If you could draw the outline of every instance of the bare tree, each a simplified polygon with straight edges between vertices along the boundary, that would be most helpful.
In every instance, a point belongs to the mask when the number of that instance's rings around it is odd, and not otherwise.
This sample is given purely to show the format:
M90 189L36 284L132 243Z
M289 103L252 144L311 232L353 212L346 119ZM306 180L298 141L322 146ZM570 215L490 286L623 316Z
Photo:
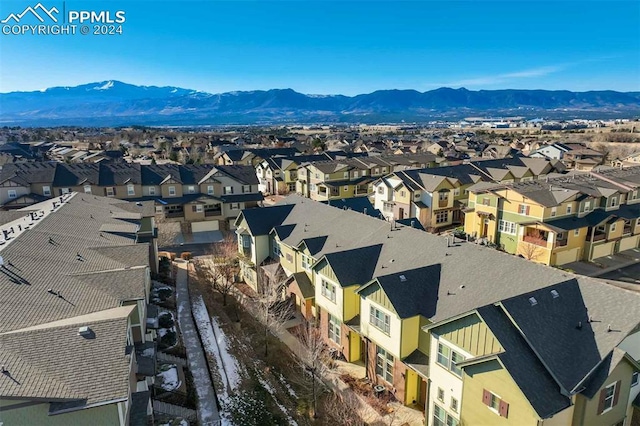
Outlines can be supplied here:
M368 424L360 416L357 409L359 402L356 395L351 392L333 392L325 398L322 404L322 410L324 414L324 420L323 424L331 425L354 426L364 426Z
M299 340L301 344L301 349L297 355L304 370L311 379L311 384L313 417L317 419L317 395L316 386L329 370L329 366L331 362L331 358L319 328L314 326L310 323L306 322L300 326Z
M540 237L531 237L520 246L520 252L527 260L531 260L535 261L544 251L544 247L546 247L547 242L544 238Z
M196 264L196 274L199 280L204 283L210 284L212 288L222 296L223 300L223 306L227 306L227 297L235 286L235 277L239 270L237 242L233 234L227 234L223 240L212 245L211 255L205 258L200 258Z
M257 319L264 325L265 351L265 357L268 356L268 343L270 334L276 334L282 329L285 322L290 318L292 311L289 301L285 300L284 293L285 293L283 281L285 277L284 273L281 268L277 268L278 263L275 263L258 268L257 275L257 292L253 299L253 306Z

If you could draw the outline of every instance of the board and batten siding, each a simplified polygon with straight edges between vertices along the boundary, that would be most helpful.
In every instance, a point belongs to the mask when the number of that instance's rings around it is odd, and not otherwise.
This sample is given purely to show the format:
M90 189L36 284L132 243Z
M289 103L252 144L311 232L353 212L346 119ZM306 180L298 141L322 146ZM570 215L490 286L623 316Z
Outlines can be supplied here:
M26 405L30 402L26 400L5 400L0 402L1 421L6 425L49 425L53 426L86 425L90 424L97 425L121 425L118 410L118 404L114 403L106 405L50 416L49 409L50 404L46 403L35 403L35 405ZM12 404L21 408L11 408ZM21 403L26 403L22 407Z
M475 356L481 356L502 351L502 347L491 331L485 324L476 314L467 316L443 325L437 328L437 334L443 338L469 353Z

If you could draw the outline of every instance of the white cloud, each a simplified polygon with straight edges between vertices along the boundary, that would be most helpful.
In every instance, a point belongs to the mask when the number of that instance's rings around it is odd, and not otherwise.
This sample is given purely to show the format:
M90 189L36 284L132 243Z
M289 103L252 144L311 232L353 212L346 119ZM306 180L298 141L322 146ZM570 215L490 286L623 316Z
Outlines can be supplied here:
M547 66L500 74L489 76L485 76L441 83L429 84L429 86L438 87L467 87L490 86L509 82L513 80L530 78L543 77L564 70L568 65L556 65L554 66Z

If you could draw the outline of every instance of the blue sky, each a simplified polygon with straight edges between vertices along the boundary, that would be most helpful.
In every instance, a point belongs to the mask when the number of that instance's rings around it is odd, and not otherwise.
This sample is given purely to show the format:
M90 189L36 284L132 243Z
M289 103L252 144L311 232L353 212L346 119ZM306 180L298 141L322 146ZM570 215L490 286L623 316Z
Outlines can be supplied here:
M640 2L634 1L486 1L297 1L106 1L66 0L66 10L122 10L127 13L122 35L50 36L0 34L0 92L39 89L115 79L135 84L176 86L216 93L225 91L288 88L311 94L359 94L381 89L413 89L424 91L443 86L473 89L547 89L640 91ZM37 1L1 0L0 19L35 5ZM45 6L62 8L62 0L42 1Z

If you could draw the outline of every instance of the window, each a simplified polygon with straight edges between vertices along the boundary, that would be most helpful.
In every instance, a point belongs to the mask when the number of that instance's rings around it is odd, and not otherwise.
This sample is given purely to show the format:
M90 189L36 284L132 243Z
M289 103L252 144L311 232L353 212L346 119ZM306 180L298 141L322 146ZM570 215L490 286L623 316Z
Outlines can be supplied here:
M591 209L591 201L585 201L585 202L583 206L583 212L589 212Z
M619 386L620 382L618 381L606 387L601 391L600 396L599 408L598 413L601 414L613 408L617 403L618 398L620 389L619 390Z
M205 210L204 209L203 205L199 204L194 207L196 207L196 211L197 213L201 213Z
M618 224L614 223L612 224L611 224L610 228L610 232L615 232L616 228L616 225Z
M524 204L520 204L518 208L518 213L522 215L529 215L530 209L530 207Z
M446 369L450 371L456 375L460 377L462 376L462 371L458 366L457 368L457 363L464 361L464 356L448 347L440 343L438 345L437 363Z
M349 190L349 186L347 185L344 186L344 191L348 191Z
M382 185L380 185L379 187L378 185L377 192L379 194L384 194L384 189Z
M156 191L155 192L155 187L151 186L153 187L149 187L148 190L149 195L155 195Z
M637 385L638 385L639 381L639 371L638 373L637 371L633 373L631 382L631 386L633 387Z
M445 393L443 389L442 388L438 388L437 391L437 399L442 402L444 402Z
M174 196L176 195L176 191L175 186L169 186L168 190L169 196Z
M440 191L439 194L439 200L442 201L447 201L448 199L448 191Z
M135 189L134 185L128 185L127 188L127 194L130 195L135 195Z
M636 226L640 226L640 218L637 218L636 221Z
M454 192L454 196L456 196L456 197L460 195L460 188L455 188L453 192Z
M207 194L210 195L214 195L214 186L212 185L208 185L207 188Z
M436 404L434 404L433 417L433 426L458 426L458 420L453 417L449 414L443 408Z
M385 202L383 202L383 211L388 212L392 212L393 210L393 203Z
M507 418L508 414L509 404L504 401L497 395L483 388L483 403L488 406L490 410L491 410L500 416Z
M323 279L322 281L321 292L322 295L331 301L335 303L336 299L336 286L333 284Z
M243 193L250 193L251 191L251 186L249 185L243 185Z
M288 253L285 256L286 260L290 263L294 262L293 261L293 257L292 254Z
M609 202L609 206L611 207L615 207L617 205L618 199L617 197L611 197Z
M50 186L43 186L43 195L48 196L52 195L51 194L51 190Z
M349 172L344 172L344 179L348 179L349 177Z
M367 174L367 170L362 170L362 176L366 176Z
M231 186L225 186L224 189L223 194L233 194L233 187Z
M401 197L405 197L406 193L406 191L402 190L401 192L400 190L400 195Z
M279 243L278 242L274 240L273 243L273 255L275 258L279 258L281 256L281 252Z
M513 222L506 221L502 220L500 220L498 230L499 228L499 232L503 232L508 234L515 235L516 233L516 224Z
M375 175L379 174L380 171L379 168L375 168L374 170L374 174L377 174Z
M194 194L195 192L195 186L191 185L187 187L187 190L189 194Z
M91 186L92 185L84 185L84 188L83 186L84 193L91 194L92 191Z
M115 188L113 187L106 187L105 189L107 198L108 197L113 197L115 194Z
M61 188L60 191L61 195L68 194L70 193L70 188Z
M354 171L354 178L355 178L359 177L359 173L358 171Z
M17 193L16 190L11 189L9 190L8 191L8 197L11 198L15 198L17 197Z
M390 332L390 316L373 306L370 306L370 323L375 327L382 331L389 336Z
M485 197L483 197L482 200L482 205L489 206L490 206L490 199Z
M241 209L240 208L240 203L231 203L230 205L230 209L233 210Z
M302 268L308 271L311 267L312 261L310 257L306 255L302 254L301 255L301 264Z
M440 211L436 213L436 224L446 223L448 220L448 211Z
M574 236L578 237L580 234L580 229L575 229L574 232Z
M457 413L458 411L458 400L452 396L450 406L452 411Z
M393 383L393 375L394 357L385 350L378 346L376 349L376 374L389 383Z
M557 214L557 207L553 207L551 210L551 217L555 217Z
M572 212L572 206L570 203L568 206L567 204L566 210L566 214L571 214Z
M328 314L328 335L329 339L338 344L340 344L341 334L340 329L341 325L339 320L331 314Z

